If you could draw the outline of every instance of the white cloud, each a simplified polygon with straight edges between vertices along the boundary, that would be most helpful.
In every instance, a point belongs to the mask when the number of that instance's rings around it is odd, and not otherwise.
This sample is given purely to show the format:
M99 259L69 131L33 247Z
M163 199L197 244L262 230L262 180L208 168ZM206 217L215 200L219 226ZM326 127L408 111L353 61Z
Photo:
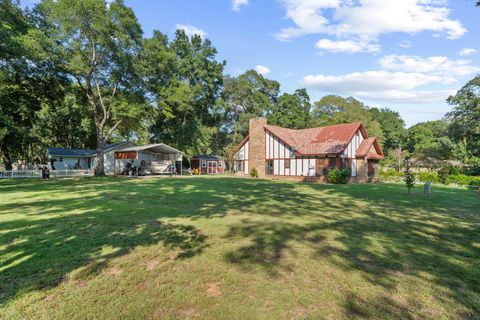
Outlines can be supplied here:
M232 10L237 11L239 11L242 6L244 6L248 5L249 1L250 0L232 0Z
M266 75L266 74L270 73L271 70L267 67L262 65L257 65L255 68L255 69L258 73L262 75Z
M292 20L296 26L282 29L277 35L278 40L288 40L292 38L310 34L326 34L333 35L342 40L353 40L365 43L378 41L378 37L383 34L400 32L412 34L424 31L431 31L437 34L442 34L449 38L459 38L467 31L459 21L450 18L450 9L446 6L446 2L442 0L355 0L281 0L286 10L287 18Z
M376 52L380 51L380 46L378 45L367 42L363 42L350 40L343 40L334 41L327 39L321 39L316 43L316 47L323 50L334 52L345 52L349 53L370 52Z
M457 75L462 76L472 74L478 72L479 68L471 65L471 61L467 60L453 60L445 56L435 56L424 58L416 56L399 55L394 54L385 56L379 60L380 66L384 69L396 71L427 73L437 75L452 76Z
M403 40L403 41L399 43L399 46L403 48L410 48L412 46L411 42L407 40Z
M472 54L475 54L477 51L475 49L471 48L464 48L459 52L460 56L468 56Z
M188 36L198 35L203 38L208 34L203 30L191 25L180 24L176 24L176 29L183 29Z
M336 91L344 93L353 92L376 91L401 90L408 90L416 87L433 83L452 83L455 79L433 75L428 75L420 73L392 72L382 70L378 71L355 72L337 76L315 75L308 75L303 80L305 85L327 91Z
M456 79L448 76L425 74L417 72L394 72L383 70L376 71L356 72L337 76L317 75L309 75L305 77L302 82L307 87L337 94L350 95L358 98L362 98L377 101L384 101L398 103L421 103L444 102L447 97L456 91L454 90L418 90L419 87L430 85L442 85L456 83Z

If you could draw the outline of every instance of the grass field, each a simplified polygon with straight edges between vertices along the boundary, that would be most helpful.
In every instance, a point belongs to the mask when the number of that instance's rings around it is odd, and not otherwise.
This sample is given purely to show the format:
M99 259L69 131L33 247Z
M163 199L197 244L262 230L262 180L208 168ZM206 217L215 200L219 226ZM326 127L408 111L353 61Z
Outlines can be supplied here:
M194 177L126 180L114 178L40 181L26 180L0 180L0 319L329 319L356 318L399 319L480 319L480 196L473 190L434 186L432 196L424 197L416 187L417 194L407 195L404 185L344 185L340 186L232 178Z

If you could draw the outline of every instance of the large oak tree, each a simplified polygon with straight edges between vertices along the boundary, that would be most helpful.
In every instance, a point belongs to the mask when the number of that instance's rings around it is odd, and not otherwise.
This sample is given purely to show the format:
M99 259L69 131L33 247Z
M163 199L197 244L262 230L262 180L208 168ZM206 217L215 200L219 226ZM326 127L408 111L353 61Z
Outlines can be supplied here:
M77 83L90 107L96 130L97 159L96 164L96 175L104 175L104 150L107 142L118 128L131 122L141 113L142 103L137 91L139 87L134 64L140 50L142 41L142 30L131 8L126 7L122 1L118 0L108 3L103 0L44 0L37 7L39 25L36 32L31 35L38 40L39 45L61 74L65 74Z

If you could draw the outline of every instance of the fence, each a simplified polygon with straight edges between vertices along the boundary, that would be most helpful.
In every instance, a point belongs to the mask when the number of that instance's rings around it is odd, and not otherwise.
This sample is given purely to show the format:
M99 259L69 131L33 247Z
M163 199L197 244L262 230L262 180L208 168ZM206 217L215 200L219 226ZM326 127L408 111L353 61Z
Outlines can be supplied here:
M41 170L12 170L10 171L0 171L0 179L19 178L41 178L42 174ZM92 172L88 170L50 170L50 178L61 177L71 177L88 176L92 175Z

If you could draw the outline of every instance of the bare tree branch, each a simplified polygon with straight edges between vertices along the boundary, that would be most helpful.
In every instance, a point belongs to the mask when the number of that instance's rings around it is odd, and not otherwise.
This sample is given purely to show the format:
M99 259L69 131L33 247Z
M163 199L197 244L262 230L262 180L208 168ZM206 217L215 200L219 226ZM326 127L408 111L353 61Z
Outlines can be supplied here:
M105 141L106 141L110 138L113 133L118 127L122 122L122 120L120 120L116 122L109 130L105 136Z

